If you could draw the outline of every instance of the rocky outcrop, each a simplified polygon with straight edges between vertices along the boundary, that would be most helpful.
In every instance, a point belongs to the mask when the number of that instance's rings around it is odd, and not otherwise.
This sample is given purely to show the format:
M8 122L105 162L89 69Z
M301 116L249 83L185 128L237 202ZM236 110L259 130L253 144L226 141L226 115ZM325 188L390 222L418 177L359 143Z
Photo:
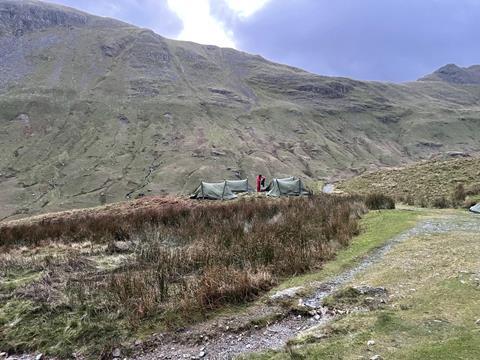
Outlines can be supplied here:
M39 30L51 27L62 26L82 26L88 23L89 18L88 14L65 7L37 2L38 1L16 0L4 0L0 2L0 34L11 34L17 36L21 36L28 32Z

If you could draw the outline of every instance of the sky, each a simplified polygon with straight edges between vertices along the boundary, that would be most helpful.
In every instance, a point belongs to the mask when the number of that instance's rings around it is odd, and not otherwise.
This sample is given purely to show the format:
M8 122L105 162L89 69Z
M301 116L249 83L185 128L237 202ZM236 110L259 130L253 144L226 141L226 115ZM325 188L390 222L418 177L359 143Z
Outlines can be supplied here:
M463 67L480 63L480 19L480 0L48 0L70 6L98 15L116 18L141 27L149 28L165 37L233 48L262 56L270 60L298 67L320 75L341 76L362 80L372 80L402 82L415 80L450 62Z

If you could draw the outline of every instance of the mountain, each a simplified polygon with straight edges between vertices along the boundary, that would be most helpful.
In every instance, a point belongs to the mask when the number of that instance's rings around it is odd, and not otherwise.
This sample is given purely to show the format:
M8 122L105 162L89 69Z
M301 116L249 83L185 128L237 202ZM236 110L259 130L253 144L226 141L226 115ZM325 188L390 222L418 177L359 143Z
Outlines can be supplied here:
M271 176L298 175L308 180L339 178L386 166L395 166L451 151L474 153L480 150L477 135L480 130L480 86L432 79L403 84L368 82L321 76L235 50L167 39L150 31L118 21L94 16L73 9L36 1L0 0L0 219L14 215L97 205L145 194L192 191L201 179L214 180L248 176L251 180L257 172Z
M480 65L474 65L467 68L463 68L458 66L454 64L449 64L443 67L442 67L433 73L425 77L420 79L420 81L443 81L448 83L457 84L471 84L480 85Z

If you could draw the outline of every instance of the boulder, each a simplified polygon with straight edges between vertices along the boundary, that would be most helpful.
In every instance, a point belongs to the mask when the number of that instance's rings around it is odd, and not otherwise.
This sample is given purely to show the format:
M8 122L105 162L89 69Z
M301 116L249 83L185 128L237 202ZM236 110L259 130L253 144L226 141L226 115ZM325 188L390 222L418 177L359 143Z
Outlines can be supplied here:
M299 295L300 292L304 290L304 287L300 286L301 287L293 287L278 291L270 297L273 300L282 300L286 299L293 298Z
M115 348L112 352L112 357L115 358L120 358L121 356L121 350L119 348Z
M109 245L109 252L114 253L126 253L132 251L133 247L133 243L129 241L115 241Z

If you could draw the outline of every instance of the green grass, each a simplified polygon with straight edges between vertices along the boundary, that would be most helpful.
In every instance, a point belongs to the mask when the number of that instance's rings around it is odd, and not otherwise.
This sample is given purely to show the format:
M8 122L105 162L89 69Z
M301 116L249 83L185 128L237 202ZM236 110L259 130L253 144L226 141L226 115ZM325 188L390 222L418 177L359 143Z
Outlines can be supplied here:
M10 271L2 278L2 282L0 284L0 293L4 291L12 291L16 289L34 282L40 279L42 272L34 271L26 269L28 270Z
M386 287L389 293L389 300L383 307L366 312L355 312L339 317L327 326L314 329L294 341L289 350L252 355L251 359L357 359L362 358L367 359L376 354L380 355L385 359L480 359L480 326L474 323L480 317L478 271L478 258L480 251L477 234L472 232L424 236L411 238L395 247L383 260L355 278L347 287L363 284ZM318 334L326 334L326 338L318 341ZM367 346L368 340L375 340L375 345Z
M115 320L115 313L108 319L104 315L95 313L95 309L86 307L81 312L79 309L59 308L54 309L47 305L38 305L31 301L14 299L5 303L0 306L0 347L3 351L16 352L28 349L35 349L40 352L47 353L54 353L63 358L69 358L74 351L81 352L87 356L98 354L110 344L116 343L118 339L124 337L128 325Z
M398 209L400 210L376 211L371 211L360 221L361 234L353 239L350 246L339 251L335 259L325 264L321 271L292 278L284 282L278 287L275 290L302 285L309 282L316 281L321 281L330 278L355 265L366 255L372 250L381 246L388 240L412 227L415 223L421 212L417 211Z

